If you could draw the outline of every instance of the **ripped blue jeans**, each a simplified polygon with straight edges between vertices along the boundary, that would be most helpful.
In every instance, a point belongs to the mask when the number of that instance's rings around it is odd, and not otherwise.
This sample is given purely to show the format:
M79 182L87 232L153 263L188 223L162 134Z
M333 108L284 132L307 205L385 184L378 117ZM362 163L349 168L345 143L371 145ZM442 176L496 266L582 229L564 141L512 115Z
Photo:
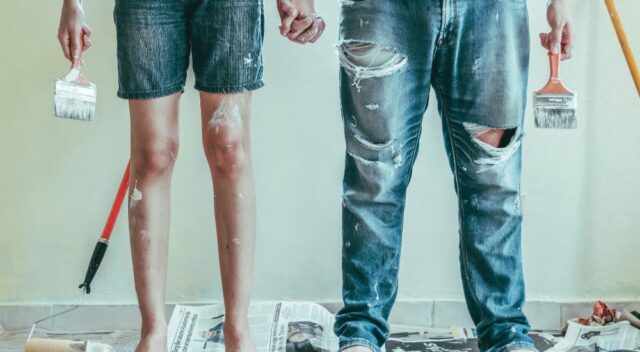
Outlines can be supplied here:
M528 15L525 0L432 0L412 1L378 0L342 0L339 51L342 111L346 141L346 156L343 189L343 307L336 316L335 332L339 336L341 351L351 346L366 346L377 352L389 336L388 318L398 291L398 271L406 191L417 152L423 116L427 108L430 89L434 90L442 120L444 139L459 201L459 241L461 274L468 310L477 328L480 351L502 352L518 349L536 350L528 336L529 324L522 310L525 294L521 257L521 227L520 192L522 129L525 108L529 53ZM488 132L504 132L499 143L490 143L482 138Z

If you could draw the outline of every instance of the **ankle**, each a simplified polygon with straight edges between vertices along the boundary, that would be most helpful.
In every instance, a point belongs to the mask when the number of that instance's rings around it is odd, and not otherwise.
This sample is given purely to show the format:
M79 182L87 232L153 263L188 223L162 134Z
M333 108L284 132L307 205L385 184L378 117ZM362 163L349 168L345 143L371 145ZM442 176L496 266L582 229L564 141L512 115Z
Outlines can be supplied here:
M249 333L249 329L248 322L244 321L245 322L233 321L225 321L223 329L224 329L224 334L225 338L234 341L240 341L250 337Z
M167 332L167 326L166 322L143 322L141 329L142 336L159 336L157 337L166 336Z

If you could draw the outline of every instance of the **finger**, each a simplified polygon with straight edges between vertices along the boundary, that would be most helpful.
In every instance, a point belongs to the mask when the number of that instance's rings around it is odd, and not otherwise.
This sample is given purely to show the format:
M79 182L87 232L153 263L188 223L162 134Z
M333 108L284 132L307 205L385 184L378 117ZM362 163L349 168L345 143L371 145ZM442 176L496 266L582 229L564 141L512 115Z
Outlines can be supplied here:
M62 51L63 51L64 55L68 60L72 61L72 59L70 47L70 40L68 31L60 31L58 35L58 39L60 43Z
M292 23L298 16L298 12L291 2L287 0L280 0L279 3L279 10L281 18L281 24L280 29L281 35L285 36L289 33Z
M83 35L82 40L83 44L82 51L84 51L90 48L92 43L88 35L84 34L86 35Z
M549 48L552 54L558 54L560 53L562 37L562 31L564 26L560 26L555 26L552 30L550 34L550 48Z
M539 37L540 35L541 46L549 50L549 34L547 33L540 33Z
M72 68L77 68L79 69L84 66L84 60L81 56L81 58L73 60L72 63Z
M319 22L321 22L317 19L313 19L312 22L311 26L310 26L297 38L300 43L304 44L308 42L318 34L319 28Z
M326 25L324 19L321 17L318 18L319 25L317 33L314 37L309 40L310 43L315 43L322 35L325 29Z
M79 59L81 55L82 51L82 35L81 31L76 31L72 30L70 33L70 41L71 55L73 59Z
M572 56L572 48L567 46L565 47L563 46L561 53L561 60L566 60L571 58Z
M82 55L82 40L81 31L71 31L70 34L70 42L71 54L74 67L77 64Z
M291 26L291 29L287 37L291 40L297 39L298 37L313 24L313 19L309 17L303 17L305 18L298 19L293 22Z
M87 25L85 25L87 24L83 25L83 29L82 30L85 35L89 37L91 37L92 33L92 32L91 28Z
M574 32L572 24L568 21L563 32L562 44L562 48L563 60L569 59L572 55L572 51L574 44Z

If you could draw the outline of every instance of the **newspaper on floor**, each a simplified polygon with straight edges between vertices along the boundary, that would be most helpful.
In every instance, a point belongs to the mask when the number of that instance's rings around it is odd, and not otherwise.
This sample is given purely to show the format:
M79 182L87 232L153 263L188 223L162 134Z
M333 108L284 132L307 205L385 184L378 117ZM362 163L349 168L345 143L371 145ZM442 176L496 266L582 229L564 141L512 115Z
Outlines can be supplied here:
M432 328L414 332L397 333L393 333L385 345L386 352L480 352L477 343L477 337L475 329L460 328L455 326L447 329ZM554 344L553 337L538 333L530 333L529 335L533 342L536 349L541 352L548 351Z
M640 348L640 330L630 325L629 321L623 321L618 323L602 326L586 326L579 323L575 320L569 320L566 334L550 351L555 352L594 351L602 350L606 351L625 350L634 350Z
M252 340L258 352L329 352L338 350L338 340L333 331L334 316L322 306L305 302L299 303L277 302L251 305L249 309L249 321ZM224 336L223 332L224 318L224 308L222 304L203 306L176 306L171 317L168 329L168 351L173 352L214 351L224 351Z

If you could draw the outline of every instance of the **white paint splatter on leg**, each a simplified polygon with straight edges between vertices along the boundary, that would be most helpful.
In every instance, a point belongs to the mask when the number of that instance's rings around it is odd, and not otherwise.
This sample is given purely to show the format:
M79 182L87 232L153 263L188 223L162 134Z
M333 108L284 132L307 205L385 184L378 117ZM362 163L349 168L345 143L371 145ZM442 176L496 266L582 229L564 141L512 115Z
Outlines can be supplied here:
M240 107L236 101L236 97L224 97L220 104L209 120L208 123L209 128L215 128L215 133L218 134L221 126L242 126L242 118L241 114Z
M134 187L130 195L130 208L132 209L136 207L138 203L139 202L143 199L143 195L141 191L138 189L137 184L137 179L134 184Z

